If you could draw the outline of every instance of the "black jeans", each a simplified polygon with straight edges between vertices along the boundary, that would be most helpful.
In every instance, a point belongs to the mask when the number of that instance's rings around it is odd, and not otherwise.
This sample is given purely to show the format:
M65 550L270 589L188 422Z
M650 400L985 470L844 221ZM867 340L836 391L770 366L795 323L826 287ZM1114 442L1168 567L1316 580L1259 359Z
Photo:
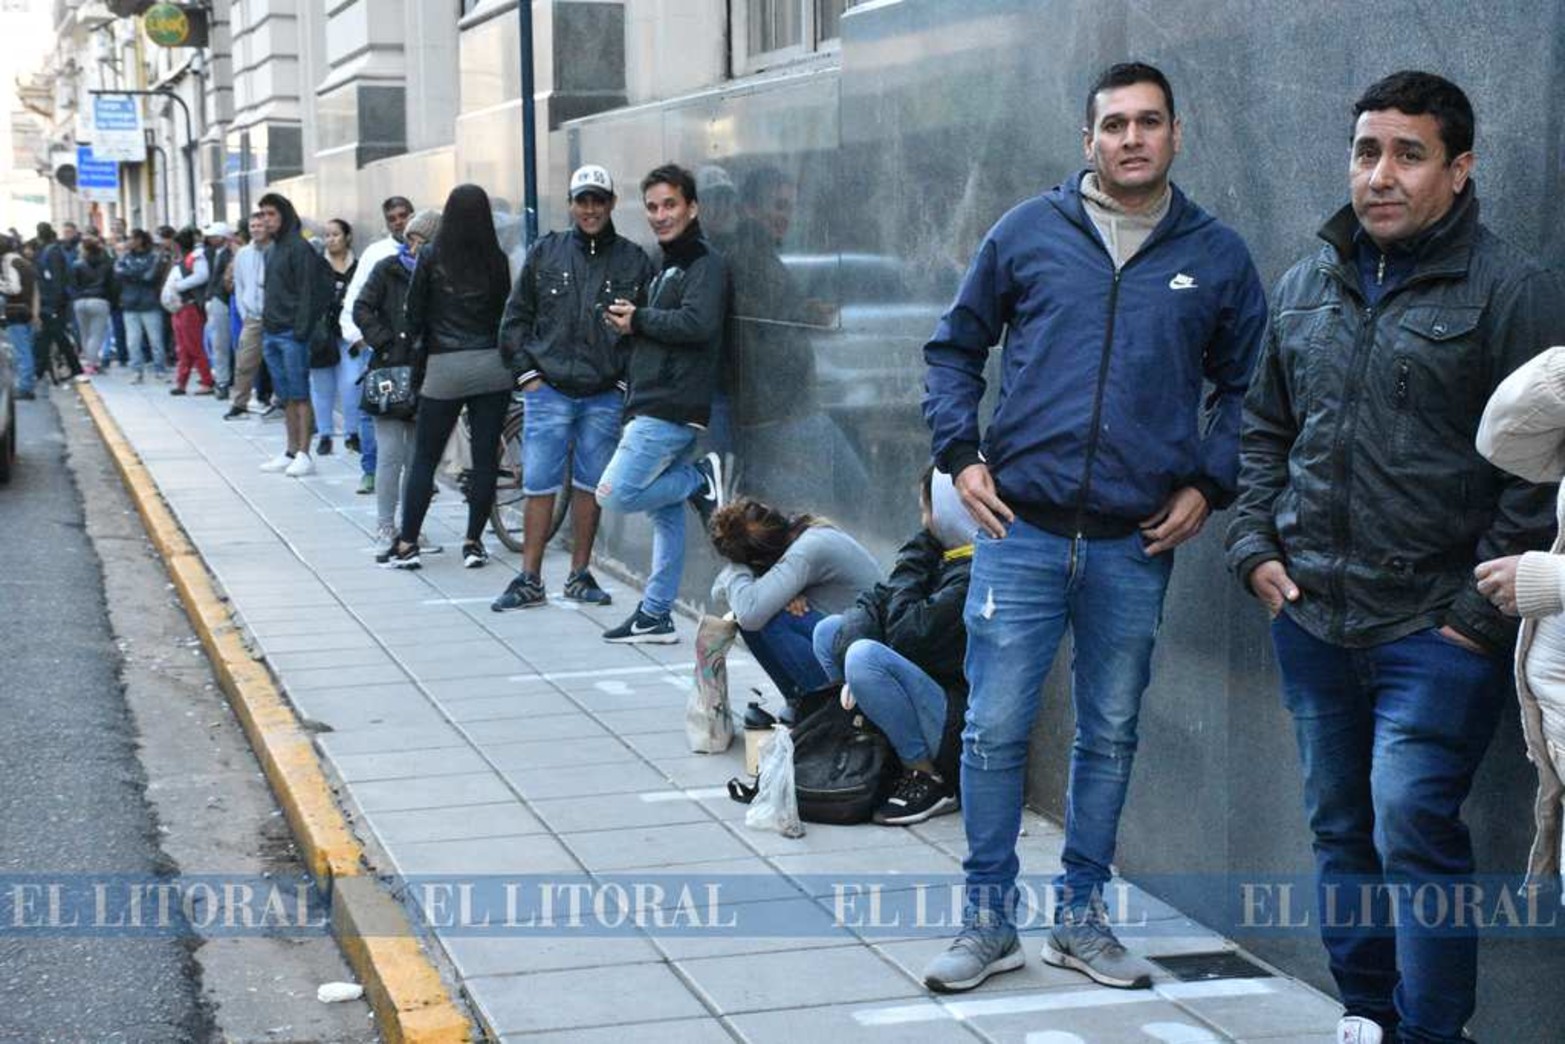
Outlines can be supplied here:
M50 352L57 347L68 366L73 376L82 374L82 367L77 355L76 346L69 328L69 319L64 312L51 314L46 311L41 317L41 328L34 346L34 356L35 376L41 378L50 372Z
M466 541L478 541L488 521L494 499L499 459L499 442L510 401L510 391L499 391L455 400L423 398L419 400L415 431L413 462L406 479L400 540L409 543L416 541L432 497L435 471L463 407L467 408L470 420L472 461L467 492L468 510Z

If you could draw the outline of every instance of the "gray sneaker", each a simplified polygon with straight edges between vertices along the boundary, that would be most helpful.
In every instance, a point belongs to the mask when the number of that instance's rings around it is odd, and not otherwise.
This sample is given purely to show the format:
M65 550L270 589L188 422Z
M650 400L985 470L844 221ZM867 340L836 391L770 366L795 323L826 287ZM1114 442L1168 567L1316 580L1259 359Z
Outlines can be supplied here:
M1079 971L1102 985L1125 989L1150 988L1153 970L1151 963L1129 953L1112 933L1105 909L1096 903L1084 910L1061 909L1042 952L1042 961L1052 966Z
M934 992L947 993L966 991L979 985L992 975L1018 969L1024 966L1026 959L1013 926L989 909L982 908L969 915L963 929L949 947L930 962L924 972L924 984Z

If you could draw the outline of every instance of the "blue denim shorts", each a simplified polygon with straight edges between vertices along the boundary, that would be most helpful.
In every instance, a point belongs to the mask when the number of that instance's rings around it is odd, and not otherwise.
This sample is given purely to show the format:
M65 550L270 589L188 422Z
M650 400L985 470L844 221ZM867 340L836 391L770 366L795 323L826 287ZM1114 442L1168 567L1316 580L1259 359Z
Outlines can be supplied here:
M524 394L523 451L523 494L530 497L554 494L564 486L567 451L571 456L571 485L576 489L593 493L618 444L621 428L623 396L617 389L581 398L570 397L545 384Z
M309 352L306 344L290 334L263 333L263 357L273 384L274 396L286 402L310 401L309 369Z

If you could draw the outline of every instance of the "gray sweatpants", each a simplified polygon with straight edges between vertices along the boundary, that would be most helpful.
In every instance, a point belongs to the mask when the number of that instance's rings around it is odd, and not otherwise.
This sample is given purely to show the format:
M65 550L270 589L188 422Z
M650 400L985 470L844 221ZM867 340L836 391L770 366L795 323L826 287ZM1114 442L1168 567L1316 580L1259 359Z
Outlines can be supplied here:
M206 321L205 330L211 346L212 363L215 384L226 387L233 383L234 360L230 325L229 304L213 296L205 304Z
M397 523L396 515L408 471L412 462L415 426L414 422L376 416L374 420L377 458L375 476L375 486L377 502L377 526L382 527L394 527Z

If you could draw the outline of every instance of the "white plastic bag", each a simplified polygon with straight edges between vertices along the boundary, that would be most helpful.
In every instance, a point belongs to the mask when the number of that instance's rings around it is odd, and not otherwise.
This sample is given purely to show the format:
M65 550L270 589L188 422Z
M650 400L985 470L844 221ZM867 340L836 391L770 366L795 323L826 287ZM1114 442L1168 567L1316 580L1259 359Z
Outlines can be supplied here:
M177 313L183 307L184 302L177 285L181 278L181 272L178 263L171 266L160 290L160 304L169 314Z
M798 811L793 762L794 745L787 725L774 725L774 738L767 749L760 767L758 791L745 816L746 826L755 829L775 830L783 836L791 838L803 837L805 831Z
M728 695L726 654L738 636L738 624L731 619L703 616L695 640L695 684L688 698L685 713L685 728L689 749L695 753L720 753L728 750L733 738L733 726Z

